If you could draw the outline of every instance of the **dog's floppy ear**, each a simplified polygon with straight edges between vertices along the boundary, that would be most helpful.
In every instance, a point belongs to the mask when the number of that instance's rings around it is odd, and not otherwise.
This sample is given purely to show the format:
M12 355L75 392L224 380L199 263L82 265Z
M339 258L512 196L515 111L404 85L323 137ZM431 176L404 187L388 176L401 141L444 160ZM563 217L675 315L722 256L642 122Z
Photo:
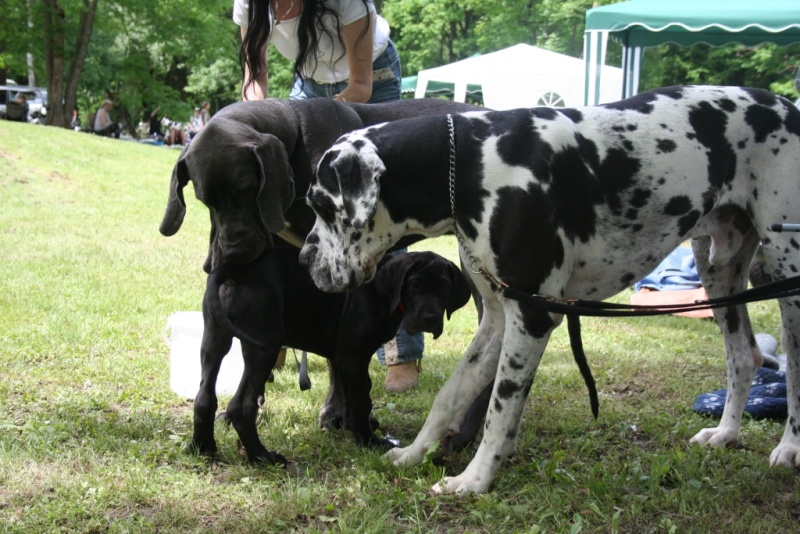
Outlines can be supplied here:
M260 182L257 197L257 204L262 222L269 232L276 233L282 230L285 226L283 214L291 205L295 197L294 174L290 164L288 154L282 142L275 136L265 133L257 146L253 147L253 151L260 173Z
M172 236L180 229L186 213L186 206L183 191L189 180L189 174L184 157L186 150L185 148L173 169L170 185L170 192L166 210L159 229L164 236Z
M376 210L379 193L380 176L385 172L385 166L375 151L374 146L367 144L359 149L342 151L332 164L337 176L340 190L342 194L344 208L352 226L356 229L362 228L373 216Z
M452 282L450 295L446 307L446 314L448 321L452 313L465 305L471 297L471 291L466 279L466 275L452 262L448 262L448 273Z
M403 286L407 275L413 264L412 257L407 253L400 253L391 256L383 265L378 267L373 283L379 295L383 295L389 298L389 311L391 312L397 308L401 302Z

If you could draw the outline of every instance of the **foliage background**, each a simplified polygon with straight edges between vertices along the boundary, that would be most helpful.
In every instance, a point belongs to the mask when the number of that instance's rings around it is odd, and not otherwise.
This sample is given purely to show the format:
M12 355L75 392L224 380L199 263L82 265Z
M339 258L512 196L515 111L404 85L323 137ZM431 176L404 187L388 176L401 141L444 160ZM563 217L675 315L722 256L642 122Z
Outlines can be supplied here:
M187 121L193 107L208 99L214 111L238 99L241 75L238 63L239 28L231 21L232 0L38 0L18 0L5 3L0 13L0 79L10 77L21 83L28 83L29 61L36 85L47 86L49 73L45 47L47 9L63 14L64 52L65 71L72 70L80 36L80 18L96 4L96 15L78 82L77 104L85 120L86 111L93 111L105 97L113 98L118 118L131 129L157 104L172 120ZM586 9L614 2L585 0L378 0L378 10L392 25L392 35L400 52L404 75L522 42L580 58ZM800 46L780 47L765 45L757 47L729 46L714 48L703 45L687 48L668 45L646 50L640 89L685 83L744 85L765 88L794 99L794 75L800 63ZM291 64L270 47L269 63L273 96L287 97L291 80ZM608 64L620 65L620 46L610 45Z

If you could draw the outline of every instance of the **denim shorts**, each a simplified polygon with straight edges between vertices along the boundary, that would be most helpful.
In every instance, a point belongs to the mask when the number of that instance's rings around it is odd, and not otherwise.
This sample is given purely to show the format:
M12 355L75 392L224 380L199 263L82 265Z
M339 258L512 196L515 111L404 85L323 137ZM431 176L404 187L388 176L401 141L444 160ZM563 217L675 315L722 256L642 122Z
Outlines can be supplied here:
M373 63L373 85L372 94L368 103L390 102L399 100L401 92L401 68L399 56L393 43L390 39L386 49ZM348 85L348 80L336 83L319 83L311 79L302 79L295 74L294 83L289 98L295 100L313 98L331 98L345 89Z

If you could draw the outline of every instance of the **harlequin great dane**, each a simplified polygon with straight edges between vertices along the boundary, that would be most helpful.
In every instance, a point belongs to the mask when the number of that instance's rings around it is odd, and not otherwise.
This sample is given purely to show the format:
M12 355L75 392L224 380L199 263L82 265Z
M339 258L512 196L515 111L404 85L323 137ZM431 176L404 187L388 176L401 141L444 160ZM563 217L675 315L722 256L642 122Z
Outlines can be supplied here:
M566 299L606 299L645 275L685 239L691 238L700 277L710 297L720 297L746 288L748 266L760 239L771 274L780 279L795 275L800 267L800 240L791 234L769 232L772 223L792 222L800 215L800 112L788 101L759 89L717 87L671 87L644 93L620 102L579 109L532 108L498 112L472 112L448 117L410 119L364 129L340 138L322 158L307 198L318 217L300 256L320 288L330 291L348 290L372 278L376 262L395 240L411 232L433 236L457 230L463 241L462 260L520 291ZM529 303L502 298L483 277L472 274L485 302L484 317L460 364L438 394L424 426L412 444L386 453L396 465L418 465L433 442L451 432L477 393L494 379L482 442L464 473L443 479L433 490L447 492L487 492L504 458L514 452L523 408L548 338L563 317L543 312ZM761 360L745 305L713 311L723 334L727 360L728 397L719 427L703 429L690 441L719 447L736 441L751 381ZM770 458L771 465L800 466L800 298L780 301L787 366L789 416L785 433Z

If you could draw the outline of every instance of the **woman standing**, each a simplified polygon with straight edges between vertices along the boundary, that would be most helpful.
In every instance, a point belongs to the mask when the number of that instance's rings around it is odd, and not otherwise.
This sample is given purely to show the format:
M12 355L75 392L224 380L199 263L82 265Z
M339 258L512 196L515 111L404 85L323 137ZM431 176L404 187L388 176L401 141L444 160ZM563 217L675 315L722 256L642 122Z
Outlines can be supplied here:
M396 48L389 37L390 29L387 21L378 15L373 0L234 0L233 19L241 28L242 42L239 54L243 72L242 100L256 100L268 97L267 47L271 41L283 56L294 61L294 80L290 99L327 98L343 102L374 103L400 100L401 68ZM423 334L411 336L401 326L396 337L378 351L379 362L388 366L385 386L388 391L400 392L417 386L424 347Z
M241 28L242 40L240 55L244 76L242 92L242 100L254 100L268 97L267 45L271 42L284 57L294 61L294 82L290 98L296 99L322 97L347 102L383 102L400 100L401 74L399 56L389 36L390 31L388 22L378 15L372 0L234 0L233 19Z

